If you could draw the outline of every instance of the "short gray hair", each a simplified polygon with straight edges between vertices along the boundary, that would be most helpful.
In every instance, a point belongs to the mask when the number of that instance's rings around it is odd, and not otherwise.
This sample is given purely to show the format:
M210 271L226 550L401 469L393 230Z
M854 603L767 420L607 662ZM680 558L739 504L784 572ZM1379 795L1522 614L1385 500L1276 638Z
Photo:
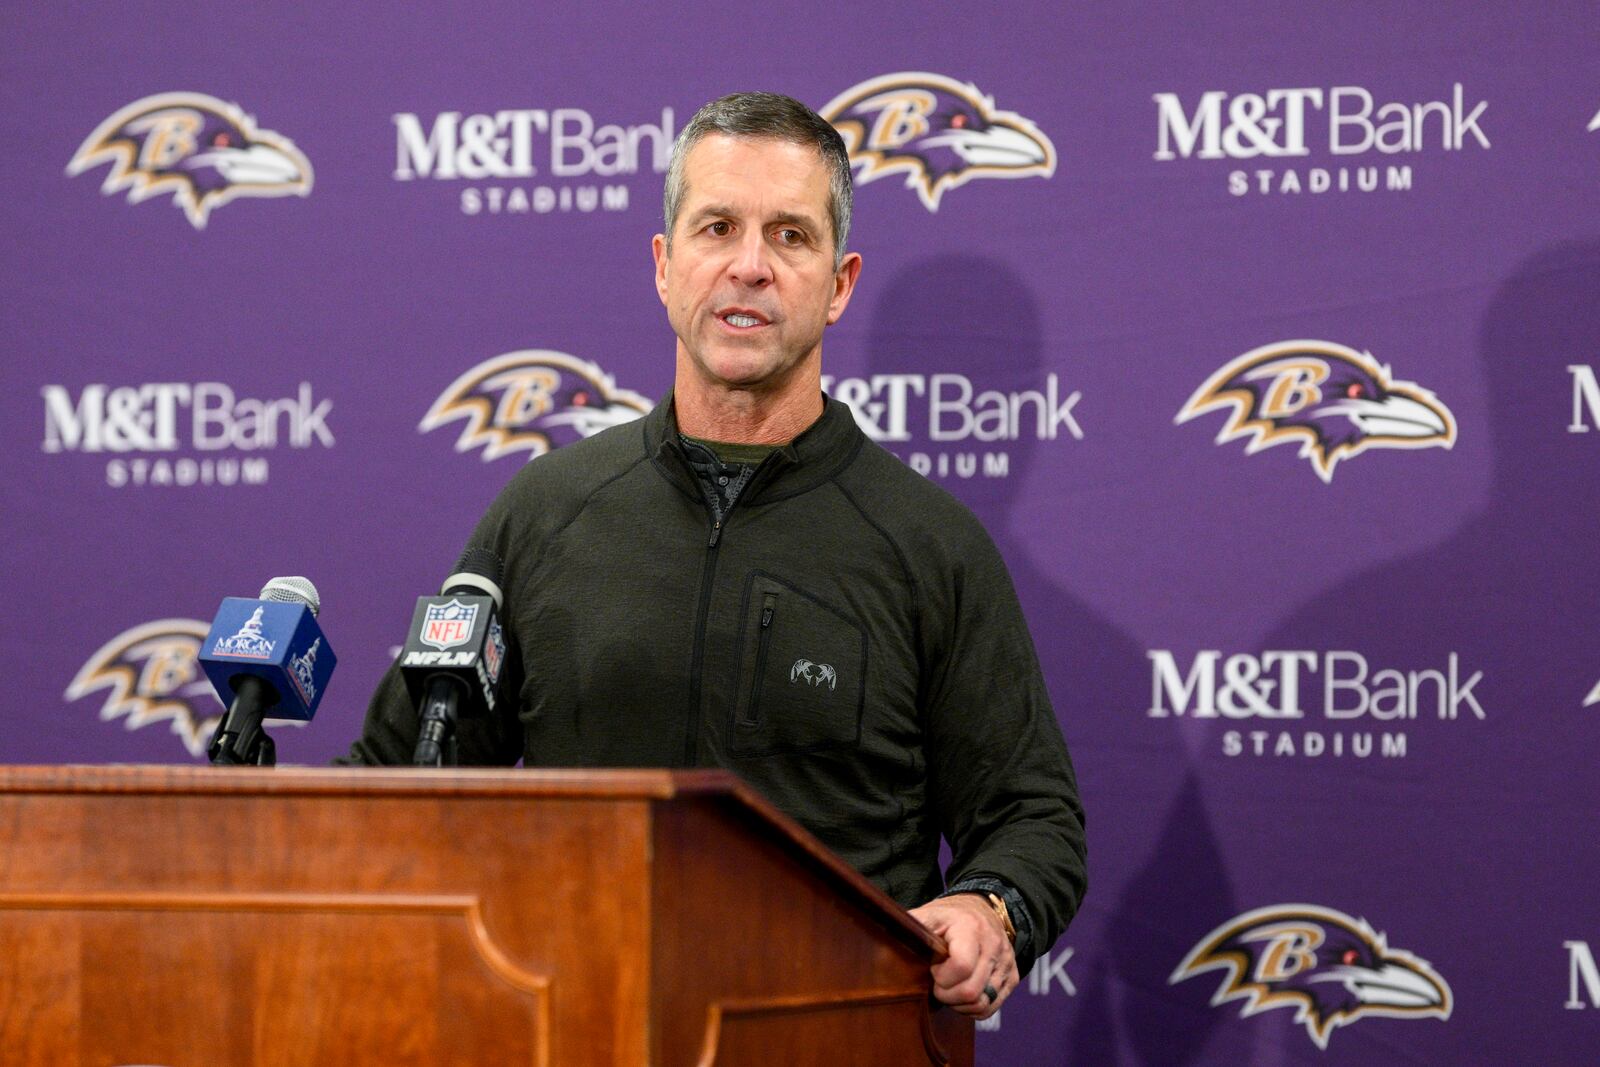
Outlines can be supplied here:
M682 130L674 145L664 187L664 232L669 250L677 217L685 193L684 164L689 151L704 137L714 133L733 137L766 138L815 147L829 173L828 208L833 237L835 268L842 262L850 226L853 197L851 166L846 147L836 128L800 101L784 95L765 92L743 92L726 95L703 106Z

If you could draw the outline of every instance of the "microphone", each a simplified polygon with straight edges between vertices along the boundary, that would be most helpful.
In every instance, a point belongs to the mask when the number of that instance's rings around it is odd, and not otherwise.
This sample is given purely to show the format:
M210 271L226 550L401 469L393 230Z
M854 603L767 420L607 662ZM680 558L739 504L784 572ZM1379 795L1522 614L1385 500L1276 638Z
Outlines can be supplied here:
M256 599L224 598L197 657L212 685L228 708L207 747L212 764L272 766L275 762L275 745L261 725L266 716L311 721L336 664L336 657L315 619L321 605L314 584L302 577L279 577L267 582Z
M502 565L498 556L487 548L467 548L437 596L419 598L400 658L402 676L412 703L419 708L420 731L413 758L413 766L452 766L457 763L454 734L457 718L487 715L496 710L498 685L505 656L505 639L497 616L503 605Z

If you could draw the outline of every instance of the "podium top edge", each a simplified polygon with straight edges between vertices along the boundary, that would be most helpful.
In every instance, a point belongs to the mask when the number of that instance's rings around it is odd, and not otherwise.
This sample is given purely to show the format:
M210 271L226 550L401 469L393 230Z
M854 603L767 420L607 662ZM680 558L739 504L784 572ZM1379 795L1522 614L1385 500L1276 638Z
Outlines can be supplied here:
M132 764L128 765L0 765L0 793L118 793L254 795L387 795L641 799L670 799L676 796L741 793L734 774L723 770L454 768L440 769L353 767L297 767L257 768Z
M947 946L880 890L730 771L714 768L686 769L582 769L339 767L280 767L270 768L115 764L111 765L0 765L0 795L188 795L306 797L531 799L657 802L698 798L748 814L788 841L792 851L930 962L945 958Z

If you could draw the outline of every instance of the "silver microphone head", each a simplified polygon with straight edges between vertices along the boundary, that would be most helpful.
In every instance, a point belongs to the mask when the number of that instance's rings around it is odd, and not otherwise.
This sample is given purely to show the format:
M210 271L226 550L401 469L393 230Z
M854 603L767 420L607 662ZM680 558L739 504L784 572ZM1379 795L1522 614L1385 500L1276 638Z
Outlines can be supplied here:
M261 590L258 599L306 605L315 617L320 609L320 601L318 593L312 582L306 578L298 576L286 576L272 578Z

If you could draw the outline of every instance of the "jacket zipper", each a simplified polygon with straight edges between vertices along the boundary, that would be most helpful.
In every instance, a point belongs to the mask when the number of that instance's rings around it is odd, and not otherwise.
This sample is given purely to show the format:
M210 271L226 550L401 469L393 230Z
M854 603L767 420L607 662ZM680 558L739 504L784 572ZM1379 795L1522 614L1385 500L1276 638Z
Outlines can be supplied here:
M741 725L755 727L760 726L759 709L759 702L770 640L771 628L775 613L777 597L776 593L765 593L759 627L758 650L755 665L751 695L746 715L741 720Z
M697 620L691 672L691 684L684 753L685 767L697 766L698 744L701 716L703 663L705 647L705 633L713 589L718 545L724 521L713 518L707 549Z
M705 649L705 635L713 589L717 551L724 527L732 510L732 506L719 517L708 502L707 508L712 520L707 545L707 549L692 659L690 686L690 705L687 717L684 757L686 766L697 766L699 733L702 716L703 684L703 665ZM745 496L763 468L769 465L773 457L769 455L759 464L739 496ZM680 458L691 479L698 479L698 475L679 451Z

